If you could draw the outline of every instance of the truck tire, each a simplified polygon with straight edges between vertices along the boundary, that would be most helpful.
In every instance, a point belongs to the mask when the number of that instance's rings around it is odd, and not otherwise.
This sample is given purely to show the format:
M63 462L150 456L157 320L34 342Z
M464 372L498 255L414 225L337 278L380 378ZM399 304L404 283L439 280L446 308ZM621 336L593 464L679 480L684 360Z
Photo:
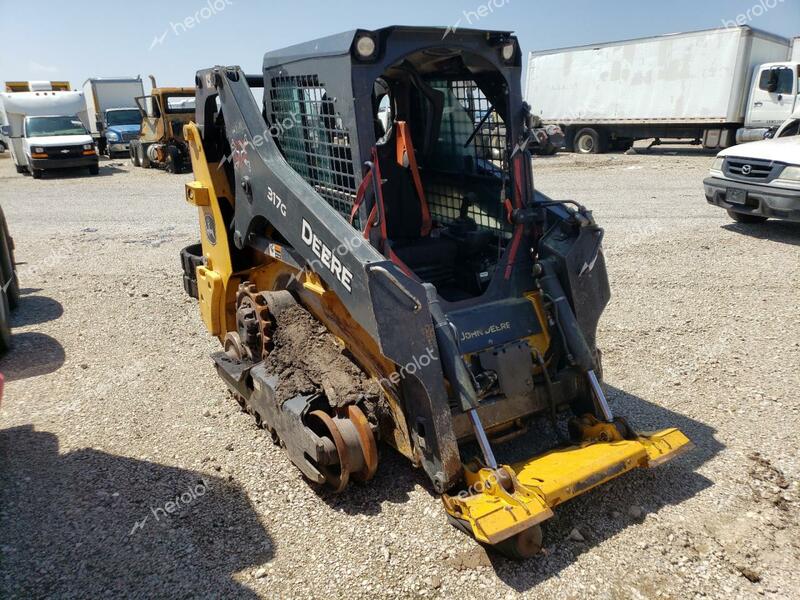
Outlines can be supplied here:
M151 163L147 155L147 148L141 143L137 145L137 157L139 164L143 168L151 168Z
M44 172L40 169L31 169L31 174L34 179L41 179Z
M764 223L768 218L762 216L736 212L732 210L726 210L730 218L738 223L749 224Z
M606 134L602 132L589 127L586 127L579 130L575 135L573 147L574 152L580 154L596 154L606 152L608 148L608 139Z
M135 167L139 167L140 165L138 158L138 142L133 141L130 143L129 150L130 160L131 164Z
M16 165L15 166L16 172L19 174L25 174L26 171L24 166Z
M4 215L1 208L0 211L0 272L2 279L0 287L4 289L7 297L7 301L10 309L14 309L18 306L20 294L19 282L15 272L15 264L13 237L11 238Z
M89 173L92 175L98 175L99 173L99 164L95 164L88 167Z

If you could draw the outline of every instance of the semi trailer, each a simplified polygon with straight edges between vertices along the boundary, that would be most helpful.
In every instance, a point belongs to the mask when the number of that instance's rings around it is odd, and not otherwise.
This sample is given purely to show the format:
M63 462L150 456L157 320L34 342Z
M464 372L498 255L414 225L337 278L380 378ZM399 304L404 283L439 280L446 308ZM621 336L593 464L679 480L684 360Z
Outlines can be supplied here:
M544 123L558 125L565 131L565 148L581 153L597 153L609 150L626 150L638 139L689 139L708 148L724 148L735 144L768 138L789 116L798 104L798 76L800 72L800 43L745 26L659 36L530 53L527 70L526 99Z

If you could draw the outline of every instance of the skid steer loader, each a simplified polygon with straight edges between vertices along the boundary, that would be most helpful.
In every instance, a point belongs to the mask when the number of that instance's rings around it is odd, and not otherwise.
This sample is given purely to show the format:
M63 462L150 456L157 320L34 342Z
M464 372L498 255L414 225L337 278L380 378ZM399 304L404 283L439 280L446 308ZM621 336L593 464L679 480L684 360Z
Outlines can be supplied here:
M655 467L691 447L690 441L676 428L641 435L612 412L602 389L601 355L595 343L597 322L610 296L602 246L603 231L588 210L576 202L551 200L533 188L531 149L536 142L530 112L520 94L520 46L511 33L411 27L389 27L373 31L356 30L265 54L262 74L247 75L238 67L213 67L196 75L196 121L184 127L195 179L186 185L186 200L198 209L201 243L183 250L184 288L198 300L204 325L223 344L212 360L238 402L267 430L309 481L341 491L351 479L368 481L379 467L378 441L387 443L424 470L454 525L514 558L530 556L541 548L541 525L558 505L636 467ZM497 460L495 451L542 416L555 425L550 450L507 465ZM260 106L252 90L264 88Z

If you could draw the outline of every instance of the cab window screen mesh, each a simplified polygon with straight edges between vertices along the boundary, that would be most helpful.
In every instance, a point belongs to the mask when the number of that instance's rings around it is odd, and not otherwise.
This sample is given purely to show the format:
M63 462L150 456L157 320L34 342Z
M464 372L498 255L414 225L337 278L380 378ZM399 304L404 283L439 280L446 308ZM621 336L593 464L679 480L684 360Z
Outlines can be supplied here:
M287 162L335 209L345 217L349 216L356 194L356 187L349 132L344 128L341 118L335 111L334 101L314 74L298 76L280 77L271 79L270 100L272 133L278 143Z
M507 139L505 123L473 80L436 80L429 82L432 87L444 93L444 107L438 140L427 162L428 170L426 192L432 215L446 225L462 214L473 219L480 228L500 232L507 230L500 201L503 173L507 172Z

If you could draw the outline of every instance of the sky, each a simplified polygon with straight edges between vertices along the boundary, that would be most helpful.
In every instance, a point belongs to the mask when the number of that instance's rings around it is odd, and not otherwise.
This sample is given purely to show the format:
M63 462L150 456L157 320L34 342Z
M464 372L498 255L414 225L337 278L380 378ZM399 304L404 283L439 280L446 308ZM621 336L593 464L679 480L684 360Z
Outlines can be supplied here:
M515 31L526 57L528 51L719 27L741 20L753 27L788 37L800 36L800 0L608 0L604 2L583 0L402 0L385 1L327 0L258 1L254 0L139 0L130 3L117 0L92 1L0 0L0 80L66 79L77 89L88 77L142 76L148 90L147 75L153 74L160 86L193 85L195 71L218 64L242 66L246 72L259 73L263 52L354 28L372 29L394 24L451 26Z

